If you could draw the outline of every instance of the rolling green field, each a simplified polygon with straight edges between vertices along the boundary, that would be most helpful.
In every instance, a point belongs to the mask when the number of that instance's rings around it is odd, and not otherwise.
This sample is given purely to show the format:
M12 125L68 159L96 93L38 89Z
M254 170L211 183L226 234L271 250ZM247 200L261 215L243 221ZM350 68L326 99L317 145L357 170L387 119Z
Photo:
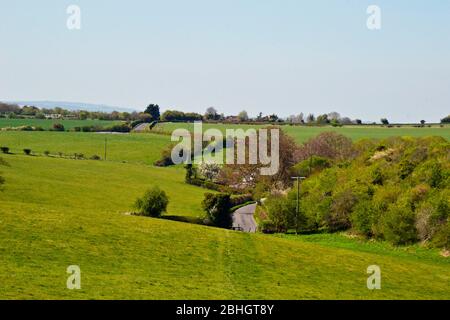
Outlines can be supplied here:
M112 125L122 123L119 121L91 120L69 120L47 119L10 119L0 118L0 128L11 127L27 126L40 127L46 130L52 128L54 124L58 123L63 124L66 130L71 129L75 127L92 126L96 126L107 127Z
M82 153L88 158L94 155L104 157L105 147L105 139L107 139L107 159L111 161L123 161L139 163L152 164L160 158L162 149L170 143L170 136L151 134L110 134L88 133L60 132L27 132L5 131L0 133L0 146L6 146L10 148L10 152L15 153L23 153L23 148L30 148L33 152L41 154L48 150L52 154L57 156L59 151L68 155L76 153Z
M187 185L183 182L184 172L179 168L156 168L136 163L70 160L40 156L6 155L5 160L11 165L1 169L7 182L0 194L0 299L53 299L266 299L450 299L450 260L442 257L435 250L427 250L418 254L416 248L396 250L348 239L324 236L313 242L310 237L254 235L171 221L127 215L136 199L146 188L156 184L168 193L170 200L168 215L202 216L200 202L205 190ZM374 263L382 268L382 290L371 291L366 288L366 267ZM70 265L79 265L82 273L82 289L76 292L66 289L66 268Z
M0 132L0 146L9 146L14 154L0 155L10 166L0 168L6 183L0 192L0 299L450 299L450 259L442 257L438 251L415 246L396 248L383 243L361 241L340 235L286 236L249 234L163 219L154 219L129 215L135 201L147 188L156 185L167 192L170 201L166 218L198 219L202 217L201 201L206 190L184 183L184 169L180 167L157 168L149 165L159 158L162 149L170 143L170 136L154 134L106 135L91 133L25 132ZM105 136L108 140L108 161L75 160L41 155L44 151L103 155ZM382 272L382 290L371 291L366 288L367 266L380 265ZM79 265L81 269L81 290L68 290L66 268L70 265ZM23 155L22 148L30 148L37 154L33 156Z
M358 140L366 138L372 138L381 139L393 136L410 136L414 137L431 136L442 136L447 139L450 139L450 126L447 125L443 127L436 126L420 128L416 128L411 126L403 126L399 128L395 127L391 128L378 126L346 126L342 127L322 126L323 127L295 126L284 125L280 127L295 139L297 143L302 143L315 136L323 132L333 131L344 135L354 140ZM177 128L187 129L193 132L194 125L191 123L160 123L152 131L171 132ZM212 128L216 128L220 130L224 133L227 128L232 129L241 128L245 130L252 128L258 129L266 126L254 125L210 124L205 123L202 128L205 130Z

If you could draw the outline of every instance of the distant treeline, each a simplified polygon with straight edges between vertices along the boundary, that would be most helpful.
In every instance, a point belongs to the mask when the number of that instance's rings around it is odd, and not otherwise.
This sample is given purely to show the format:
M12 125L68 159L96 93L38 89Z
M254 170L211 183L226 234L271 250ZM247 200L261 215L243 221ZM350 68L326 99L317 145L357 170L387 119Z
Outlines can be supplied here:
M360 119L352 119L346 116L342 116L337 112L333 112L317 115L317 116L312 113L305 115L301 113L282 118L275 114L267 115L260 113L255 117L250 117L245 109L236 115L225 115L219 112L213 107L209 107L203 115L195 112L186 112L175 110L167 110L160 115L160 107L156 104L150 104L144 112L122 112L114 111L109 113L83 110L72 111L57 107L52 109L40 108L33 106L25 106L21 107L17 105L0 102L0 117L13 118L57 119L73 119L84 120L88 119L101 120L137 121L149 123L153 121L176 122L190 122L197 121L216 122L239 123L276 123L297 124L328 125L337 126L368 123ZM388 118L381 118L379 123L386 125L390 125ZM441 120L441 123L450 123L450 114ZM417 122L423 126L426 122L424 119ZM368 124L377 124L375 121Z

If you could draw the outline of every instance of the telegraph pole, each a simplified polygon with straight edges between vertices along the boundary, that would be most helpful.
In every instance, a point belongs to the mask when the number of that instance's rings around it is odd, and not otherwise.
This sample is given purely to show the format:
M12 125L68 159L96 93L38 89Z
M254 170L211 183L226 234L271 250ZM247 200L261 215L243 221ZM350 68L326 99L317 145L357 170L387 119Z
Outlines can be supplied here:
M295 176L297 177L295 177L290 178L297 181L297 202L296 207L295 226L295 231L296 235L298 231L298 218L300 211L300 205L299 201L300 195L300 181L306 179L306 177Z

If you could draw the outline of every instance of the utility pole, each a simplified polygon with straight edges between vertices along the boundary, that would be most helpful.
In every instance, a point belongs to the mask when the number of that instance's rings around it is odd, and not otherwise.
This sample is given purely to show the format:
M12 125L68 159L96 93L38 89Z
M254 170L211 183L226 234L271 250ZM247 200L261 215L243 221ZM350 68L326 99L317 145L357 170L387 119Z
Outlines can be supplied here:
M300 181L306 179L306 177L295 176L297 177L295 177L290 178L297 181L297 202L296 207L295 226L295 232L297 235L298 231L298 218L300 211L300 205L299 201L300 195Z

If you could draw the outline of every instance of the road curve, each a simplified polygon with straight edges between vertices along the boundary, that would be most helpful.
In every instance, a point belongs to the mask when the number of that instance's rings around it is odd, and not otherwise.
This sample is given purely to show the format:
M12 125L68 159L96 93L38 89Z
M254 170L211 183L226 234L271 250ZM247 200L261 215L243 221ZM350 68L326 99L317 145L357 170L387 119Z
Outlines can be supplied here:
M232 217L233 219L233 226L232 226L234 230L239 230L244 232L255 233L257 229L257 225L254 216L257 204L248 205L238 209L234 212Z
M147 127L148 129L149 123L142 123L138 125L132 130L135 132L142 132L146 131Z

